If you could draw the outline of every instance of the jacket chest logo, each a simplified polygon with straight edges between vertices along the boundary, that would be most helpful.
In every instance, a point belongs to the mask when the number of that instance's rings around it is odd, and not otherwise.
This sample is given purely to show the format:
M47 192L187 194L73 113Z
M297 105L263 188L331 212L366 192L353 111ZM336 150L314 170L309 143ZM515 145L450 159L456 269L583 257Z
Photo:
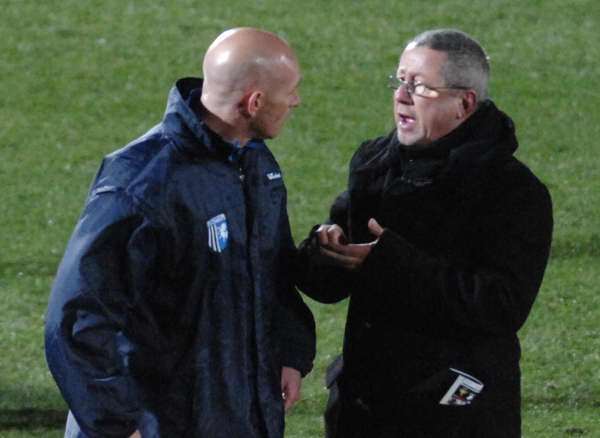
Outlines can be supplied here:
M222 252L227 246L228 240L228 230L226 217L223 213L214 217L207 221L208 237L208 245L211 250L218 253Z
M266 175L267 179L270 181L283 178L280 172L267 172Z

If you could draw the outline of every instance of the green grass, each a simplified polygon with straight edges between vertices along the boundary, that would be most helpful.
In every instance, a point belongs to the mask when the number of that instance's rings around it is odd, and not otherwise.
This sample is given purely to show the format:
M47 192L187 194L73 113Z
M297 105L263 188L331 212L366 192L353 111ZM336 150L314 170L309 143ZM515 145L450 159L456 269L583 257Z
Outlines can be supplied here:
M523 350L524 437L600 436L600 330L597 322L600 306L598 295L600 244L600 167L595 144L599 137L600 57L600 4L594 0L471 1L445 0L435 2L255 0L153 2L138 0L47 0L4 0L0 33L0 82L2 86L0 113L0 230L0 437L59 437L64 405L44 364L42 340L43 317L52 279L101 156L130 141L160 120L169 88L177 77L199 74L203 49L225 28L242 25L260 26L285 36L297 50L303 69L302 103L280 138L271 144L285 172L293 231L297 240L326 215L330 201L345 185L348 158L361 140L385 133L391 126L391 97L384 84L407 38L429 27L458 27L477 37L490 53L493 73L490 91L497 104L514 118L522 146L518 154L548 185L554 198L555 234L552 257L539 299L522 333ZM288 437L303 438L321 436L325 395L322 382L325 365L340 348L346 305L327 306L310 303L318 322L318 355L314 372L305 381L304 398L288 418Z

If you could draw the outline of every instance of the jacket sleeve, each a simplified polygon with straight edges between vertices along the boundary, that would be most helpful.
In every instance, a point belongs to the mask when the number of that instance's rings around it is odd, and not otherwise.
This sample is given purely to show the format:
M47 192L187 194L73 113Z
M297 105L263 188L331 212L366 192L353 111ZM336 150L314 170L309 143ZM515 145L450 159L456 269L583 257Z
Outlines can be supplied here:
M486 331L499 334L516 332L525 321L540 287L549 254L552 230L552 209L550 195L542 184L530 184L518 190L506 191L502 199L498 199L492 211L484 212L478 219L472 234L477 251L468 260L460 261L430 254L413 245L401 235L388 229L384 231L378 243L365 261L362 271L363 276L376 284L372 290L383 295L386 302L396 303L398 312L407 311L416 312L425 326L428 321L442 322L450 327L460 327L467 330Z
M335 303L349 297L353 290L361 290L363 276L357 271L349 271L328 263L325 257L321 256L318 242L315 233L317 225L310 232L308 237L300 244L296 270L297 283L302 292L321 303ZM349 172L350 176L354 175L357 168L364 166L367 162L376 163L382 161L388 144L396 139L395 129L385 137L381 137L361 143L350 161ZM351 240L357 239L349 231L354 228L350 222L350 188L352 184L352 178L349 178L348 189L337 196L330 209L328 224L336 224L342 227L346 236ZM369 181L364 185L370 185Z
M48 308L45 332L46 357L50 370L81 429L88 437L125 437L134 432L142 414L140 406L140 389L130 372L130 361L137 347L131 337L130 312L137 304L146 286L138 279L145 278L150 285L158 253L154 231L148 220L135 209L130 199L120 191L110 190L100 194L92 193L68 245L56 277Z
M302 376L307 375L312 369L316 351L316 342L315 323L312 313L294 286L293 268L295 264L297 253L291 234L287 212L282 210L280 227L281 233L281 247L279 256L278 292L278 304L274 311L274 324L282 362L282 366L291 367L301 372Z
M334 303L342 300L350 295L351 288L357 279L357 274L338 267L326 264L325 259L319 252L319 245L316 235L316 231L319 225L315 225L310 231L308 237L300 244L296 259L295 270L296 283L302 292L313 299L322 303ZM348 221L349 195L345 190L336 198L331 207L327 224L337 224L342 227L346 235L348 235L347 225Z

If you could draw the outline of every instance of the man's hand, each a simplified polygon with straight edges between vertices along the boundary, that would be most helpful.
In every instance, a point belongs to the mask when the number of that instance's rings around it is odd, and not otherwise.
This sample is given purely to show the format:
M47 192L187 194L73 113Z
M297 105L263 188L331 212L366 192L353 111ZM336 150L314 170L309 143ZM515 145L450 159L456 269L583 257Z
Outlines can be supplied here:
M324 224L319 226L319 227L316 231L317 238L320 246L323 247L327 247L331 245L342 245L347 244L347 239L342 228L338 224L326 225Z
M281 375L281 385L282 397L285 403L285 410L288 411L299 399L302 379L301 374L298 370L288 367L283 367Z
M368 223L369 230L376 238L374 241L362 244L346 244L347 240L342 229L337 225L321 225L316 231L317 236L320 246L320 253L326 258L326 264L331 264L342 267L349 270L354 270L359 268L369 254L372 248L378 241L379 236L383 233L384 229L379 225L375 219L371 218Z
M128 438L142 438L141 433L137 430Z

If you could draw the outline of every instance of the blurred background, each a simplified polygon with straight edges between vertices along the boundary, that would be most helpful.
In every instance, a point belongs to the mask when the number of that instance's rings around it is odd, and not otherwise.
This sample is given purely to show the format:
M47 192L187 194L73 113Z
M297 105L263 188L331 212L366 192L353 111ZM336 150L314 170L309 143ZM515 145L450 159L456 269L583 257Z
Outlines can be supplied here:
M224 29L250 25L272 31L287 39L298 53L302 69L301 104L279 138L269 143L282 167L289 194L289 211L296 242L300 241L314 224L325 220L330 203L346 184L348 160L361 141L387 133L393 126L391 94L385 78L394 71L406 40L427 28L452 27L466 31L480 41L490 55L492 68L491 95L497 105L514 119L521 146L517 154L548 186L554 199L555 231L552 253L544 284L526 326L522 329L523 433L525 437L600 436L600 268L600 165L597 142L600 137L599 97L600 77L600 3L593 0L399 1L305 0L207 1L77 0L1 0L0 9L0 437L62 437L66 407L46 367L43 350L44 315L51 284L64 249L81 210L90 183L103 156L132 140L160 121L171 85L182 76L200 76L202 55L212 40ZM323 436L322 414L326 398L323 381L325 367L340 350L347 304L321 305L308 300L318 324L318 354L314 371L305 381L302 400L287 418L287 437L302 438Z

